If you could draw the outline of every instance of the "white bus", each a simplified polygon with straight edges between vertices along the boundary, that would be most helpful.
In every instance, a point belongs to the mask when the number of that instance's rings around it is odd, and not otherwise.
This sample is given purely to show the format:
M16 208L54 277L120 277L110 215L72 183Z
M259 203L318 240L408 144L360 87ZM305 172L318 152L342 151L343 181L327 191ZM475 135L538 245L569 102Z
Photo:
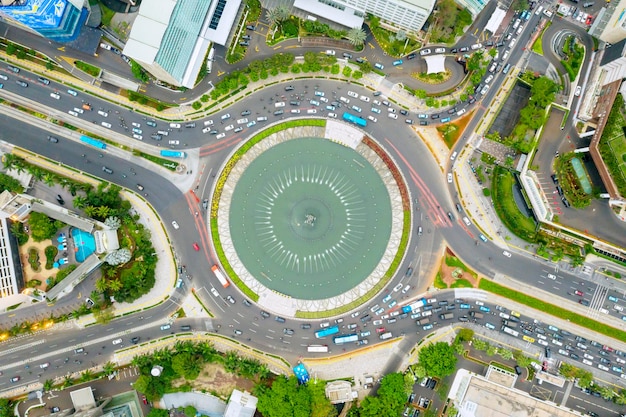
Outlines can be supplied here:
M502 331L512 336L517 337L519 336L519 332L514 330L511 328L506 326L502 326Z
M319 353L328 352L328 346L326 345L310 345L307 347L307 351L310 352L317 352Z
M215 275L224 288L228 287L230 284L227 280L223 273L216 264L212 268L212 270Z

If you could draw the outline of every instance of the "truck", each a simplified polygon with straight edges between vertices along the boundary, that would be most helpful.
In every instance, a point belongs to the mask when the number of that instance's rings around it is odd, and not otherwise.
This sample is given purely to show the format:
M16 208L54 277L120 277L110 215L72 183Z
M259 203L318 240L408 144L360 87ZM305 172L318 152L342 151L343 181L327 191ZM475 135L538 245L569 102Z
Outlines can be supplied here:
M382 340L385 340L390 338L392 337L392 333L391 332L387 332L382 334L378 337Z
M511 328L516 328L518 325L518 323L514 321L503 319L502 321L503 325L507 326Z
M482 319L484 317L482 313L473 310L469 312L469 315L475 319Z
M160 155L164 157L179 158L186 158L187 154L183 151L165 150L160 150Z
M430 322L429 318L424 318L416 321L416 325L420 326L426 324L428 324Z
M440 314L439 317L442 320L449 320L453 318L454 316L454 314L452 313L446 313L444 314Z

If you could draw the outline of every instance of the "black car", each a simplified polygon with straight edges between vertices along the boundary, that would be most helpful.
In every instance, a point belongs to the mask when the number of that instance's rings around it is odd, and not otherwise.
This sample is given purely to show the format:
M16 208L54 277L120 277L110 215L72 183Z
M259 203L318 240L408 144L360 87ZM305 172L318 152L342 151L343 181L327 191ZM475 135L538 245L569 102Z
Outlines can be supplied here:
M449 115L450 114L453 114L457 112L457 108L455 107L452 108L447 111Z
M422 126L427 126L428 124L428 122L426 121L420 121L419 125L420 124Z
M579 303L584 306L589 306L589 304L590 304L588 300L584 299L579 299Z
M498 41L495 46L498 48L504 46L504 42L502 41Z
M432 114L431 117L431 119L439 119L440 117L440 115L438 114Z
M408 111L404 109L401 109L400 112L401 114L406 116L407 114L408 116Z
M247 41L243 41L238 43L240 44L238 45L246 47L249 46L249 42Z
M451 54L452 53L454 54L458 52L458 48L452 48L451 50Z
M459 52L465 52L469 51L470 48L468 47L461 47L460 49L459 47Z
M552 174L551 177L551 178L553 182L553 183L558 185L559 182L557 177L556 174Z
M412 53L408 55L407 58L408 59L410 60L415 58L416 56L416 54L414 53Z
M261 309L260 314L263 318L269 318L270 316L271 315L267 312L262 310Z
M568 200L563 196L562 198L561 196L561 200L565 207L569 208L570 206L570 204Z
M196 123L194 122L190 122L192 123L187 123L185 124L185 128L194 128L196 127Z
M250 40L251 38L252 37L248 35L244 35L243 34L242 39L246 40Z
M285 91L292 91L296 88L290 85L286 87L285 86Z
M360 57L357 57L356 60L357 63L364 63L365 61L366 60Z
M251 304L248 300L244 298L242 301L242 302L245 306L250 307L251 305Z
M546 358L550 358L551 356L551 351L550 347L545 347L545 356Z
M453 212L448 211L447 214L447 215L451 221L454 221L454 217L452 213Z
M38 77L38 81L45 85L49 85L50 84L50 80L47 79L43 77Z
M301 329L310 329L312 327L310 323L304 323L300 325Z
M56 200L60 203L58 204L64 205L65 203L63 198L59 194L56 196Z
M141 337L134 337L132 338L131 339L131 343L136 344L139 342L140 338Z
M353 54L347 53L344 52L343 55L344 58L348 59L352 59L353 56L351 55Z
M471 104L475 103L476 101L477 100L473 97L469 99L468 103Z
M253 25L247 25L246 28L248 30L255 30L255 26Z
M522 373L522 368L517 365L514 367L516 375L521 375Z

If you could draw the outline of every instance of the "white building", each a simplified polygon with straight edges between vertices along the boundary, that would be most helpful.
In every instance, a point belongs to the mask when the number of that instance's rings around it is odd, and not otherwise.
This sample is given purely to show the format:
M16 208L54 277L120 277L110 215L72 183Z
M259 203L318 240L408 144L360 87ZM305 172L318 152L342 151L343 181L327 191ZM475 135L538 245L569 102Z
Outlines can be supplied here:
M294 7L308 13L312 19L319 17L342 25L351 28L361 26L367 13L378 16L386 27L397 30L402 29L408 32L419 32L434 8L435 0L295 0Z
M592 25L589 32L592 36L596 37L605 42L612 43L616 43L626 38L626 0L613 0L615 1L608 2L601 9Z
M125 47L123 53L136 61L154 76L172 85L193 88L205 57L212 42L225 46L242 0L144 0L141 5Z

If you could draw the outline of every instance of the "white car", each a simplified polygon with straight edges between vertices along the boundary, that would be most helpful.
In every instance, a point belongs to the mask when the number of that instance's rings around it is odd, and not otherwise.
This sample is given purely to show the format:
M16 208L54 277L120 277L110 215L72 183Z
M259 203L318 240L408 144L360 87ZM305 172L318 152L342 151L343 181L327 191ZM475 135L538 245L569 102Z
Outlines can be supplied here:
M377 122L377 118L373 117L375 116L370 115L366 118L369 118L367 119L375 123Z
M435 53L445 53L445 48L439 47L441 48L436 48L435 51Z
M132 135L133 137L134 138L138 140L143 140L143 136L138 134L134 134Z
M168 144L173 145L179 145L180 143L180 141L178 140L170 140L169 139Z
M402 290L402 294L406 294L409 291L411 287L410 285L406 285Z
M117 345L122 343L122 338L119 338L112 341L113 346L114 345Z
M370 102L370 98L366 96L362 95L358 98L362 101L366 102Z
M548 278L552 280L555 280L556 278L557 277L553 274L547 274Z
M218 139L218 140L223 138L227 135L224 133L219 133L221 134L216 135L216 139Z
M242 118L237 120L237 124L241 125L242 124L246 124L248 123L248 119L246 118Z
M358 311L355 312L351 314L351 318L355 318L355 317L359 316L360 312Z
M491 74L485 79L485 83L488 84L492 81L494 77L493 74Z
M503 251L503 255L509 258L511 258L511 256L512 256L510 252L507 251Z
M211 292L215 297L219 297L220 295L218 291L213 287L212 287L210 291L211 291Z
M393 119L397 119L398 118L397 114L393 113L388 113L388 117Z
M360 96L356 93L351 91L348 91L347 93L350 97L357 98Z
M574 94L576 97L580 96L582 89L582 87L581 86L577 86L575 90Z
M232 116L228 113L225 114L221 116L221 120L225 120L230 118Z
M224 129L225 131L229 131L234 129L234 125L233 124L226 126Z
M421 50L420 53L421 56L429 55L432 51L429 49L423 49L425 50Z
M373 100L373 104L376 105L380 106L381 104L382 103L378 100Z
M84 110L80 108L75 107L74 110L74 112L81 114L85 113L84 112Z
M452 183L453 182L453 178L452 173L448 173L447 175L447 179L448 183Z
M396 292L400 290L401 288L402 290L403 285L404 284L400 283L396 285L393 289L394 292Z
M337 114L335 113L328 113L328 117L331 118L337 118Z
M131 123L133 127L140 128L141 126L141 124L136 122L133 122Z
M179 226L177 222L176 221L172 221L172 225L177 231L179 228Z

